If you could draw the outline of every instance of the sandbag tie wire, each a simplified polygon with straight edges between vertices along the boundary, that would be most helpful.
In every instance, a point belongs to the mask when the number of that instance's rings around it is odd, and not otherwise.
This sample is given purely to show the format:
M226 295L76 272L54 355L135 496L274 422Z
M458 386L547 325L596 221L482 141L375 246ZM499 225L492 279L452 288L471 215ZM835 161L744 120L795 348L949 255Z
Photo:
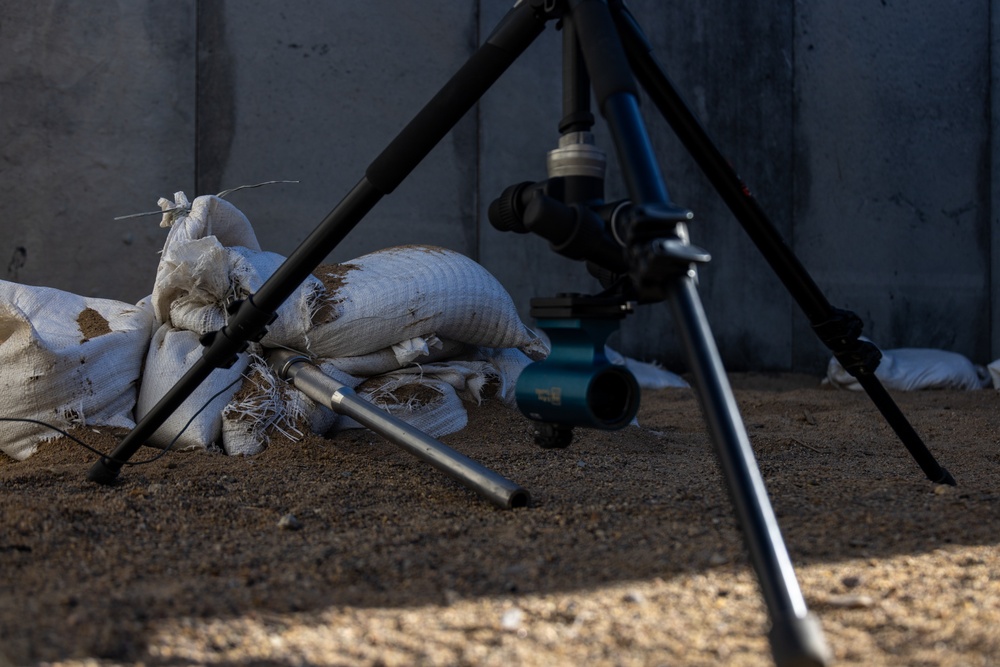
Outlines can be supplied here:
M151 211L114 217L115 221L155 215L161 215L160 228L170 228L181 218L185 217L191 210L191 203L182 190L174 193L174 201L162 197L158 199L157 204L161 209L157 211ZM274 180L255 184L243 185L220 192L216 196L223 199L228 195L243 189L251 189L268 185L279 184L298 184L298 180Z

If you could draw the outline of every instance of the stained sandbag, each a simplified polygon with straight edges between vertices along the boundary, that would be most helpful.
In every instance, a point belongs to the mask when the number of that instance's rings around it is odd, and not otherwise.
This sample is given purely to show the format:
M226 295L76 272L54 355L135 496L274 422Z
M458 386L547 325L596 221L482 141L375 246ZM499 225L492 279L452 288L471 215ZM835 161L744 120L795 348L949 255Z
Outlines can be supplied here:
M357 377L344 372L338 365L342 360L313 360L322 372L339 383L355 390L358 396L434 438L461 430L467 423L466 403L479 403L486 398L499 400L509 407L515 407L514 388L517 375L531 360L519 350L478 348L464 351L462 357L412 365L369 377ZM293 440L306 431L321 435L348 429L362 428L357 422L314 403L291 384L281 380L262 362L252 362L241 388L223 411L222 428L223 449L230 454L256 454L276 439Z
M152 310L116 301L83 297L59 290L0 281L0 415L34 419L65 429L76 425L134 427L133 409L136 403L136 386L154 322ZM0 422L0 450L19 461L33 454L41 442L58 435L41 425L19 422Z
M161 225L170 227L159 261L151 301L158 323L169 323L174 329L185 329L199 334L220 330L227 322L227 306L231 301L245 299L257 291L286 260L283 256L261 250L249 220L235 206L217 196L202 196L189 203L182 192L177 192L174 203L162 198L159 203L164 212ZM323 291L322 283L309 276L282 304L262 343L269 345L301 347L305 344L304 334L311 327L314 303Z
M322 359L366 355L414 338L431 335L457 342L478 346L520 349L532 358L543 358L548 348L521 320L509 295L495 278L479 264L455 251L429 246L401 246L377 251L343 264L321 266L313 273L325 284L327 293L316 317L316 325L308 334L308 352Z
M516 383L524 369L534 361L519 350L508 348L479 348L473 358L487 361L496 370L491 379L496 383L495 396L508 407L516 408Z
M227 454L253 455L262 451L274 442L296 441L306 432L322 435L343 430L362 428L357 422L313 401L290 383L281 379L261 360L252 361L240 389L223 410L221 424L222 446ZM413 374L403 371L366 378L353 378L326 362L318 364L321 371L345 386L354 389L359 397L432 437L438 437L461 430L467 423L468 416L456 386L465 387L467 372L452 363L445 363L432 374Z
M274 439L294 441L306 433L325 435L336 429L343 418L328 407L318 404L296 388L291 382L281 379L263 358L251 354L248 368L240 388L222 411L222 448L229 455L254 455L266 449ZM341 384L353 389L366 379L347 374L326 360L313 360L321 371ZM350 427L361 426L352 421Z
M509 407L515 407L514 391L517 377L522 369L532 362L524 353L512 348L478 348L457 358L413 365L367 379L355 389L359 395L433 437L440 437L465 428L468 420L467 403L478 404L487 399L499 400ZM345 419L337 423L337 429L357 427L353 420Z
M485 397L498 395L500 385L499 372L493 364L484 360L449 360L404 368L385 375L379 379L411 377L419 380L431 378L445 382L451 386L463 400L479 404Z
M433 376L421 376L405 374L388 374L370 379L356 388L359 396L431 437L436 438L459 431L468 424L468 415L460 397L452 385ZM354 420L345 417L337 422L337 429L355 428L359 426Z
M273 436L279 436L289 441L297 441L308 433L322 433L331 428L337 416L330 410L315 403L288 383L277 377L262 358L252 355L243 383L222 411L222 448L229 455L254 455L264 450ZM327 423L318 423L325 416Z
M296 388L291 382L281 379L264 359L256 355L250 355L249 365L240 388L222 411L222 447L228 455L253 455L262 451L275 439L296 441L307 433L325 435L335 429L341 417L327 406L318 404ZM320 363L320 370L341 384L352 388L363 382L363 378L353 377L326 363Z

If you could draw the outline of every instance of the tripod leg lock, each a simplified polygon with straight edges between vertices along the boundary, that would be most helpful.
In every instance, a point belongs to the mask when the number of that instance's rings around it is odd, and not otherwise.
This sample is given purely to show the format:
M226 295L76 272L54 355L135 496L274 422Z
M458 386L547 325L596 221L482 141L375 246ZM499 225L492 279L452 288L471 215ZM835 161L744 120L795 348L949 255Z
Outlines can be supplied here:
M251 342L259 342L267 333L266 327L277 319L277 314L257 307L251 297L245 300L231 302L226 309L230 316L226 326L222 330L208 333L201 337L200 342L205 348L202 356L214 368L229 368L238 360L238 355L246 350Z
M882 357L881 351L871 342L860 338L863 326L862 321L854 312L833 308L833 317L819 324L813 324L813 328L819 338L826 345L848 373L857 378L874 374Z

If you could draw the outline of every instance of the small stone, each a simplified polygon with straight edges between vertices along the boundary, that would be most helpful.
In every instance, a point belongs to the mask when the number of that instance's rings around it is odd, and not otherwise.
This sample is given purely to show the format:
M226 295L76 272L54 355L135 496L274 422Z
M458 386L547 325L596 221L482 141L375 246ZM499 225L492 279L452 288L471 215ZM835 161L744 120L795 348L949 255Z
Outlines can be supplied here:
M301 523L294 514L289 513L281 517L278 522L278 526L283 529L292 531L301 529L302 525Z
M504 612L501 618L501 628L506 631L516 631L521 627L523 619L523 612L521 609L514 607Z
M627 592L623 599L625 602L631 604L643 604L646 602L646 598L642 592L635 590Z
M851 609L862 609L874 607L875 603L871 597L866 595L840 595L827 598L827 603L832 606L837 607Z
M846 576L841 579L842 585L849 589L857 588L862 582L861 578L857 576Z
M720 553L713 553L709 559L709 564L714 567L724 565L730 561L724 554Z

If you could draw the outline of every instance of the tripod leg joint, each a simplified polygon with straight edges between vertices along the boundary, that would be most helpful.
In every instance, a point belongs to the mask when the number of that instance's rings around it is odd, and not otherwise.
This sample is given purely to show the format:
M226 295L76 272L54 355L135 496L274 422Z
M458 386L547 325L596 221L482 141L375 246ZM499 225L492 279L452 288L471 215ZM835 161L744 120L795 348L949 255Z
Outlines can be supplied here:
M861 338L863 322L855 313L841 309L833 309L832 317L824 322L813 325L813 329L821 340L831 351L847 372L856 378L874 374L882 357L881 351L871 342Z
M277 319L277 314L257 307L251 298L230 303L226 310L230 316L226 326L222 330L208 333L202 336L200 341L205 348L203 355L207 362L214 368L230 368L236 361L239 354L247 349L250 342L259 342L267 333L267 327Z

